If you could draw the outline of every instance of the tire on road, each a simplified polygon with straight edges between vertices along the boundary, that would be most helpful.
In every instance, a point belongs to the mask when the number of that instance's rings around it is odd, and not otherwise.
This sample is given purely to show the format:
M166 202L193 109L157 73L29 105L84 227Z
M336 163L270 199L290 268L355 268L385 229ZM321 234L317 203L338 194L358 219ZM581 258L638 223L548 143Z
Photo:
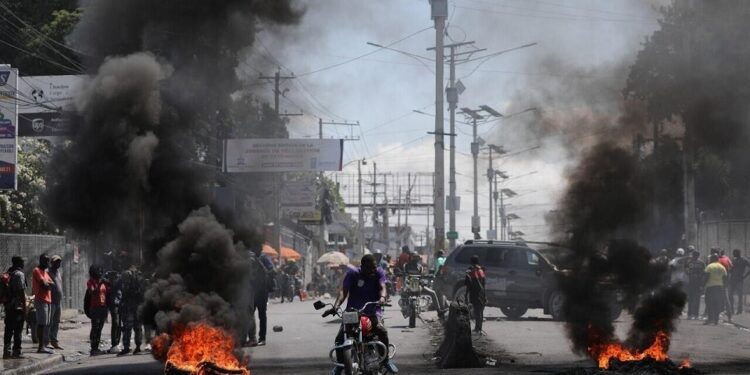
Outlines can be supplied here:
M409 328L415 328L416 326L416 308L417 310L416 301L414 300L410 300L409 303Z
M504 315L510 319L515 320L520 318L527 312L528 308L524 307L512 306L506 306L500 308Z
M553 319L557 321L561 321L564 320L563 303L564 305L564 296L561 291L556 290L550 293L547 300L547 304L548 310Z

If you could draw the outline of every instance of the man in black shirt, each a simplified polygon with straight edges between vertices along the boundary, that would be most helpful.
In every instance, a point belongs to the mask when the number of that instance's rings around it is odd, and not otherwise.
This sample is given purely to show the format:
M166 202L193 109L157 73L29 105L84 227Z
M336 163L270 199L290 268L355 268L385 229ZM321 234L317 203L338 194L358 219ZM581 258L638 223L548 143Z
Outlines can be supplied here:
M745 258L741 256L741 252L738 248L733 251L733 261L732 259L733 266L729 274L729 298L730 304L729 308L733 310L734 308L734 296L737 295L737 314L743 314L744 296L744 289L743 287L745 278L750 274L750 262Z

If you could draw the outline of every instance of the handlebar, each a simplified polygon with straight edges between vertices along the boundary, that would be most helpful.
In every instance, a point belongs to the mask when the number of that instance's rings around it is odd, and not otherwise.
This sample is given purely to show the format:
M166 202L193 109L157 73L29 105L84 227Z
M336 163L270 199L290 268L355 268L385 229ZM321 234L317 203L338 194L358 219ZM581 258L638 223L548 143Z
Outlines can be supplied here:
M360 309L356 312L363 313L366 308L371 304L375 304L382 307L390 307L393 305L386 303L382 303L379 301L372 301L370 302L365 303L365 305ZM325 311L322 315L323 319L324 318L331 315L336 315L341 316L342 310L339 306L339 308L335 310L333 308ZM333 307L333 304L330 303L325 305L329 306Z

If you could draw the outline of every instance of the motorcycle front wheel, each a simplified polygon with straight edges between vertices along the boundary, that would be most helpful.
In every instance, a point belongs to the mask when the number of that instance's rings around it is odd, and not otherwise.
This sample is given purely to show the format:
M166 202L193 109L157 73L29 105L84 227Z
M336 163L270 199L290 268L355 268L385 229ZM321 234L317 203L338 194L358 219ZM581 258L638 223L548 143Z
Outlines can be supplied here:
M342 363L344 366L343 370L345 375L354 375L353 373L352 358L352 348L348 348L350 349L343 350L342 357Z

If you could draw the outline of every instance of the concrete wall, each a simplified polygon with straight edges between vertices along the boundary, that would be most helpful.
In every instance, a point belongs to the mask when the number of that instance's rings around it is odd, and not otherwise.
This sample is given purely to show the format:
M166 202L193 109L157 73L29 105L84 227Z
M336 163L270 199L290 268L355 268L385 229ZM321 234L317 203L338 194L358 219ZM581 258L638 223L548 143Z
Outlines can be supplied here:
M50 256L59 255L63 258L62 268L63 272L63 282L64 298L61 305L65 309L83 309L83 299L85 291L85 284L88 278L88 269L90 264L89 251L85 251L83 247L75 242L66 240L65 236L6 234L0 233L0 267L4 271L10 267L12 256L19 255L25 258L25 271L27 279L27 294L31 295L31 274L33 269L38 263L39 254L45 253Z

